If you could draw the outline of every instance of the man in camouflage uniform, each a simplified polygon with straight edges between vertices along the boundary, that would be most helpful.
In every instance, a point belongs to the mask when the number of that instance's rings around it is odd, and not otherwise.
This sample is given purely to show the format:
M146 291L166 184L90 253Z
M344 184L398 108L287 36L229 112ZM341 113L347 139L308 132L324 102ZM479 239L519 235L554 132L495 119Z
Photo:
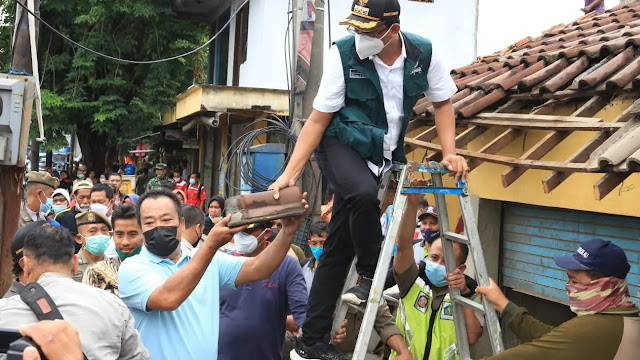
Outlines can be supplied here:
M172 179L167 178L167 165L163 163L159 163L155 165L156 176L149 180L147 185L146 190L147 191L158 189L165 188L171 191L174 189L174 183Z

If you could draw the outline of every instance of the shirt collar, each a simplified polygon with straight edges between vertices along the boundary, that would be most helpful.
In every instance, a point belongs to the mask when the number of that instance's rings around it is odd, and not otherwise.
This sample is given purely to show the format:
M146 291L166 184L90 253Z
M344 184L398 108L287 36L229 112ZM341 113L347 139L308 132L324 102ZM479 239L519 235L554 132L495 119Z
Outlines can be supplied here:
M177 263L175 263L168 258L160 257L148 251L145 244L142 249L140 254L143 255L152 262L156 264L159 264L163 262L168 262L174 265L180 264L182 262L186 260L188 261L192 258L193 252L181 241L180 247L181 251L180 257Z
M54 278L63 279L68 279L73 281L71 275L72 274L66 274L55 272L45 272L38 278L38 282L41 282L42 280L49 279L56 279Z
M406 48L404 41L404 39L402 33L400 32L399 34L401 42L402 49L400 57L395 61L393 65L387 67L393 68L397 64L399 60L403 63L407 57ZM386 66L388 66L377 56L379 55L374 55L368 58L371 59L369 60L375 61Z
M28 206L25 205L25 208L28 214L34 222L39 220L39 212L35 212L29 209Z

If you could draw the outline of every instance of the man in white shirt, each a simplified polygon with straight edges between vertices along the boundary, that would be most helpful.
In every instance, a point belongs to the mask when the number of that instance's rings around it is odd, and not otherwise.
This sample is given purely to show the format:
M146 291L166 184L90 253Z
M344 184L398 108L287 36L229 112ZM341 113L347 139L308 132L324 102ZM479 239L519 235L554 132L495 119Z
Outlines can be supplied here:
M315 275L301 341L296 344L296 359L342 359L341 355L325 340L331 329L332 317L348 266L354 255L358 256L357 269L362 278L362 283L346 292L355 302L363 304L367 299L378 258L382 237L379 219L380 211L377 199L377 185L382 174L389 169L393 161L406 163L403 141L415 103L424 94L434 104L437 129L443 151L443 165L465 180L468 169L466 161L455 153L455 118L450 98L457 90L448 70L433 49L429 40L413 34L400 32L400 6L397 0L354 0L350 17L340 23L349 26L352 35L337 41L329 53L319 91L314 103L314 110L304 125L285 171L271 187L279 197L278 191L294 184L311 155L315 151L321 171L335 189L333 212L323 256Z

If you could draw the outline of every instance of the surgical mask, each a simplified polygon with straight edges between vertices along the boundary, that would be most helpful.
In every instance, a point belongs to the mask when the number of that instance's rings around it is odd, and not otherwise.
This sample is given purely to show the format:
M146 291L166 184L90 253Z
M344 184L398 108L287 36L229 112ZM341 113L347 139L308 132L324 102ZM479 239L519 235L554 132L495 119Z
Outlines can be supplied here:
M446 285L448 281L444 277L446 273L446 269L444 265L442 265L426 260L425 265L425 272L428 278L432 285L436 287L442 287Z
M47 214L51 211L53 204L53 198L51 197L46 197L45 203L42 203L41 201L40 207L40 211L41 213L46 215Z
M90 205L90 209L95 212L97 212L106 215L109 210L109 207L105 205L97 203L95 203Z
M359 33L355 33L355 43L356 51L360 59L363 60L375 55L379 54L391 41L386 44L379 38ZM391 29L390 27L382 37L386 36Z
M81 204L83 205L76 204L76 211L77 209L80 213L84 213L90 210L90 204Z
M77 178L80 179L82 179L86 176L83 174L77 174Z
M143 234L145 238L145 244L149 252L160 257L167 257L173 253L177 249L180 244L180 240L177 239L177 226L159 226L147 231Z
M234 235L234 241L236 248L237 252L244 255L253 253L258 246L257 237L250 234L243 232L241 232ZM265 229L258 237L262 235L267 230Z
M192 186L193 185L196 183L196 180L192 178L190 180L189 178L189 182Z
M96 236L85 237L85 249L95 256L103 255L109 244L111 239L111 237L107 235L94 235Z
M122 252L116 247L116 252L121 260L125 260L125 259L136 255L139 254L142 248L142 245L139 245L133 252L126 254Z
M323 248L319 247L311 247L310 245L310 249L313 255L313 256L316 260L320 260L320 257L323 252Z
M54 205L53 204L52 209L54 212L56 214L68 208L67 207L66 205Z
M181 179L179 178L174 177L174 181L177 183L181 181Z

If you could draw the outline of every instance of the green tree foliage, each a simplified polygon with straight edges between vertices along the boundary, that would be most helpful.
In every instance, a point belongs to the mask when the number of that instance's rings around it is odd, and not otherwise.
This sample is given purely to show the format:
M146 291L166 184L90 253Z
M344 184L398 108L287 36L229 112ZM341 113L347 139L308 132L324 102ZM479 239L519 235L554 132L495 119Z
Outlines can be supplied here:
M110 160L117 156L116 149L128 150L136 144L131 139L150 131L155 126L161 124L161 114L172 107L176 95L194 83L205 81L206 53L200 53L176 60L150 65L133 65L109 60L73 46L41 24L38 50L41 77L45 134L48 139L44 149L59 148L65 134L76 131L85 162L97 171L103 171ZM41 2L40 11L42 18L67 36L92 49L121 58L135 60L151 60L168 57L191 50L206 41L208 34L207 26L178 17L171 7L172 0L47 0ZM11 41L16 5L12 0L0 0L5 17L0 29L0 67L7 72L10 59L6 46ZM31 138L37 137L37 125L32 121Z

